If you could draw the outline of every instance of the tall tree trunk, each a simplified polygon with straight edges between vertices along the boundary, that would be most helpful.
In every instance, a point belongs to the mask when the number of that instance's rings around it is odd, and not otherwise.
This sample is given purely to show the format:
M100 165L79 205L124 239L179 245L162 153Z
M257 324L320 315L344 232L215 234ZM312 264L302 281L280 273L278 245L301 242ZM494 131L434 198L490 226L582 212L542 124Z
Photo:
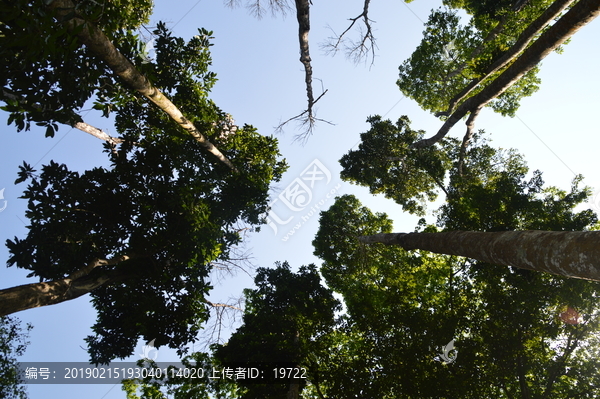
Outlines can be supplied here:
M383 243L389 245L398 245L407 250L423 250L443 254L462 256L494 264L511 266L530 270L539 271L570 277L600 281L600 231L530 231L483 232L461 231L434 233L393 233L359 237L359 241L366 243Z
M82 296L105 284L119 281L127 277L126 273L120 270L103 270L95 268L107 265L114 265L128 259L126 255L108 260L96 259L83 268L63 279L46 282L27 284L0 290L0 317L28 309L56 304Z
M486 79L493 74L501 69L518 56L536 36L568 7L576 0L557 0L522 32L515 44L490 66L480 78L474 80L451 100L448 110L446 114L450 116L457 104ZM483 49L475 54L476 57Z
M468 56L466 61L461 63L455 70L449 73L448 78L452 78L463 72L463 71L467 66L469 61L473 60L479 56L485 49L485 44L486 44L494 40L504 29L505 24L508 20L508 15L504 15L500 20L496 26L490 31L482 41L479 46L472 50ZM521 1L517 1L511 8L511 13L518 13L532 0L525 0ZM576 0L568 0L572 2Z
M123 56L102 31L93 24L74 13L76 5L70 0L53 0L48 7L55 10L56 14L71 31L78 31L77 36L80 42L86 45L91 52L104 61L113 72L123 79L126 84L146 97L167 114L174 121L190 134L206 149L229 167L235 171L235 168L228 158L217 149L182 113L165 95L148 81L127 58Z
M480 92L464 102L453 112L440 129L433 137L421 140L412 144L410 148L418 148L432 145L441 140L449 132L452 127L468 113L484 106L509 88L534 67L544 58L571 37L584 26L588 24L600 14L600 0L581 0L546 31L509 67Z

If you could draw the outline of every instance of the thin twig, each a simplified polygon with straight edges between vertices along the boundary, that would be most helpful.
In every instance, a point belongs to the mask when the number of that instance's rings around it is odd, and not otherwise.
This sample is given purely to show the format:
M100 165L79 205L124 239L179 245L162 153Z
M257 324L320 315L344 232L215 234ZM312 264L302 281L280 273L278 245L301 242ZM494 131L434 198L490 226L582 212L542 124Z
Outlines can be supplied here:
M300 121L300 126L304 128L302 133L295 136L294 141L305 142L312 133L316 122L324 122L331 125L335 125L333 122L322 119L316 117L312 107L326 94L328 90L325 90L313 103L309 103L309 107L301 113L293 117L292 117L281 123L275 128L276 132L282 133L285 125L292 121Z
M345 40L346 34L354 27L357 22L362 20L365 27L366 31L360 35L361 39L357 41L349 40L350 44L345 46L346 52L346 56L353 59L355 63L360 62L365 57L367 53L371 52L371 65L373 65L375 57L376 42L371 23L376 21L371 20L368 16L370 0L365 0L362 13L354 18L349 18L350 24L340 35L334 33L334 37L329 38L329 42L321 46L327 53L336 54L339 50L340 46Z

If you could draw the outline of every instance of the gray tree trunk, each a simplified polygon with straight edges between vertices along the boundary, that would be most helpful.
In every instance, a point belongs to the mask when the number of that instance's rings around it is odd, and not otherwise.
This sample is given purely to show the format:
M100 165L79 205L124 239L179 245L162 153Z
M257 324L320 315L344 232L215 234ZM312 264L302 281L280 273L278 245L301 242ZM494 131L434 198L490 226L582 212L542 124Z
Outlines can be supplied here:
M456 231L436 233L393 233L359 237L359 241L366 243L381 243L400 246L406 250L424 250L441 254L462 256L494 264L511 266L531 270L551 273L568 277L600 281L600 231L522 231L488 232Z
M120 270L104 270L99 268L108 265L115 265L128 259L128 256L120 256L112 259L95 259L86 266L63 279L46 282L27 284L0 290L0 317L28 309L55 304L74 299L86 294L103 285L116 282L128 277L126 273Z
M471 82L467 87L451 100L447 114L449 115L454 109L458 103L487 78L504 67L518 56L536 36L568 7L575 1L573 0L557 0L539 17L526 28L519 37L516 43L487 69L483 76Z

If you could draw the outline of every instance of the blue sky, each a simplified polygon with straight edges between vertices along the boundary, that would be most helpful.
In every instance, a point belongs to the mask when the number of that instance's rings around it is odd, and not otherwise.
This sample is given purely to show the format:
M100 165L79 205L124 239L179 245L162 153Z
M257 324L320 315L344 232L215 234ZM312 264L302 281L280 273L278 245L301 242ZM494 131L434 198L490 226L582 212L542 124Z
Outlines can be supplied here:
M422 21L426 21L430 10L439 6L441 1L419 0L407 5L399 1L372 1L370 15L375 24L378 49L374 65L354 64L341 54L334 57L323 55L318 46L331 35L331 29L339 33L347 27L348 19L361 13L363 1L349 0L332 5L314 1L310 35L316 94L320 92L319 78L328 92L317 105L318 117L331 121L335 125L319 124L305 146L292 141L298 132L292 124L279 137L282 155L289 161L290 169L273 191L272 199L306 174L305 169L316 166L324 179L315 182L309 203L294 210L280 201L273 204L273 209L281 219L290 220L287 225L277 225L277 231L266 225L259 234L249 234L247 246L256 267L271 267L274 262L288 260L293 267L319 262L312 254L311 242L318 227L317 207L327 208L333 201L333 195L353 193L374 211L385 212L394 220L396 231L413 230L417 218L402 213L397 205L383 198L371 196L365 188L353 186L340 180L337 160L358 143L360 133L367 129L366 117L377 113L393 120L404 114L410 117L413 128L426 130L431 136L441 125L440 121L422 110L412 101L403 97L395 84L398 66L409 56L421 39ZM174 30L175 35L190 38L200 26L214 32L213 69L220 78L212 93L213 100L240 124L253 124L264 135L274 134L274 126L303 110L306 104L303 69L299 61L296 16L255 19L244 8L228 9L220 2L183 0L176 3L157 0L152 25L161 20ZM541 90L523 102L516 118L504 118L485 109L477 120L477 128L490 132L495 146L506 148L516 148L524 155L531 169L541 169L547 184L567 189L575 173L584 175L586 184L600 191L599 163L600 131L597 121L600 105L599 52L600 22L595 21L577 33L562 55L552 54L543 62L540 75L542 82ZM0 239L26 236L25 201L17 199L25 187L13 185L18 167L23 161L40 166L52 160L65 163L72 169L83 170L107 163L100 140L63 126L54 139L45 139L41 130L17 133L13 125L2 128L0 184L7 206L0 214ZM88 360L84 340L95 320L95 314L87 296L58 305L29 310L16 314L24 323L32 323L31 344L21 361L84 361ZM29 386L30 398L77 398L84 394L89 399L124 398L120 385L74 385L52 386ZM241 289L253 286L251 278L240 272L236 277L216 278L211 300L222 302L241 295ZM24 271L0 268L0 289L29 282ZM88 123L115 133L109 121L90 112L85 118ZM160 348L157 361L177 361L173 352ZM465 125L458 124L450 134L462 138ZM9 256L3 245L0 249L0 260L5 261ZM141 341L132 360L140 357ZM590 206L600 206L599 196ZM298 224L293 235L287 234Z

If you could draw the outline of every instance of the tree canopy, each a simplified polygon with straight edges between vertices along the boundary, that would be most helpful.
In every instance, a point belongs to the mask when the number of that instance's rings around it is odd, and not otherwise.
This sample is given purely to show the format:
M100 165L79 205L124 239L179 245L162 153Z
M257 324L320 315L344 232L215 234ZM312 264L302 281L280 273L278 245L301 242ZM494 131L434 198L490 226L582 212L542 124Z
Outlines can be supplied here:
M361 134L361 142L357 150L351 150L339 160L342 167L341 178L359 185L367 186L372 194L384 193L386 197L392 199L402 206L405 211L418 214L424 214L424 204L435 199L439 188L443 189L443 183L447 170L452 166L446 151L433 147L422 148L415 151L410 150L410 144L422 138L426 132L412 130L407 116L402 116L395 124L378 116L374 116L367 119L371 126L370 130Z
M301 266L297 272L292 272L289 263L277 263L275 268L259 268L255 280L256 289L245 289L245 306L242 324L224 345L213 345L210 353L196 352L184 360L206 369L210 372L212 366L219 370L228 367L232 370L239 368L259 367L264 373L260 378L232 380L207 378L201 382L172 378L159 381L150 378L128 381L124 386L130 399L137 398L137 392L141 393L143 398L165 398L164 394L173 393L178 397L203 398L210 394L225 398L284 398L313 397L327 386L327 381L322 381L329 366L322 361L339 337L334 329L336 325L334 314L341 310L340 302L334 298L331 290L323 286L316 265ZM273 379L272 368L302 368L303 379Z
M358 397L364 396L393 397L399 393L411 398L434 397L497 398L532 397L593 397L597 396L596 373L587 371L596 368L598 313L596 301L599 283L562 277L425 252L410 252L398 247L359 243L358 236L391 232L392 221L384 214L374 214L351 195L338 197L334 206L321 214L320 228L314 241L315 254L323 260L322 272L328 285L343 295L347 309L345 330L352 342L329 358L326 364L335 364L346 373L339 384L333 383L332 397ZM451 230L457 227L495 231L529 228L552 230L579 230L592 227L597 223L597 216L588 210L575 212L574 208L588 197L590 191L577 187L580 179L576 179L570 193L554 188L544 188L540 172L535 172L531 180L524 179L528 169L515 151L501 152L480 141L465 156L465 172L470 177L461 179L454 174L446 201L438 213L438 226L420 224L416 229L433 233L439 228ZM565 316L574 310L577 315L574 321ZM488 200L476 196L480 191ZM362 370L369 370L367 378Z
M334 323L328 308L335 309L330 292L321 286L314 267L302 268L295 276L285 263L275 269L261 269L256 280L257 290L248 290L244 323L226 344L216 350L212 363L227 360L262 361L290 359L308 367L309 375L301 395L306 398L395 397L483 398L572 397L593 398L598 395L597 367L600 348L597 338L599 309L596 301L600 283L573 279L457 257L407 251L400 247L360 243L358 236L392 232L392 221L384 213L373 213L352 195L342 195L328 210L321 212L318 232L313 242L315 253L322 261L321 272L328 287L343 298L344 308ZM575 179L570 192L544 186L541 172L537 171L528 179L528 169L522 157L514 151L496 150L479 137L464 156L463 175L459 176L453 171L445 203L439 208L437 225L427 225L424 220L416 227L417 231L434 232L459 226L474 229L478 226L487 231L503 231L534 226L538 229L569 231L594 228L598 218L589 210L575 210L589 195L588 188L579 188L580 178ZM288 397L291 387L287 385L260 387L239 381L227 387L227 397ZM188 392L193 384L181 380L172 392ZM470 196L485 191L491 201L471 201ZM318 325L326 327L315 335L307 332ZM323 311L310 311L317 302ZM455 152L451 160L455 165L459 155ZM305 336L317 337L304 342Z
M101 74L84 75L81 80L71 79L63 82L56 76L72 57L83 63L103 65L89 49L77 43L78 28L59 30L72 47L49 52L47 59L48 79L57 79L56 97L78 92L75 82L89 88L78 94L82 97L60 99L65 111L38 114L37 103L44 102L44 87L29 86L22 76L5 82L12 95L25 96L26 101L13 102L11 120L24 128L38 117L51 124L80 107L92 94L96 96L96 108L107 114L114 111L120 145L105 144L110 166L80 172L70 170L67 165L51 162L38 172L24 162L16 182L29 182L23 196L28 202L29 232L25 238L15 238L7 242L11 255L7 263L29 270L41 282L0 291L3 314L59 302L90 293L98 314L93 336L87 338L91 361L105 363L115 358L130 356L140 336L148 340L156 338L156 344L180 349L194 338L208 316L209 302L204 298L212 286L206 280L214 261L229 260L230 249L241 242L241 228L263 224L267 208L269 184L280 178L287 165L279 157L276 138L259 135L252 126L237 127L207 96L217 76L209 70L211 32L202 29L187 42L174 36L160 23L155 31L157 58L155 63L140 63L138 72L156 88L172 98L188 116L188 122L206 138L216 143L234 167L234 171L206 152L206 142L180 128L164 110L148 103L125 83L118 81L105 65L98 70L110 76L111 81L101 81ZM140 44L130 30L133 17L126 6L119 16L125 25L112 21L102 28L114 29L115 41L132 60ZM8 49L19 58L18 41L28 36L22 33L1 37L11 44ZM35 4L44 24L56 25L56 17L40 4ZM21 15L14 15L14 26L22 26ZM35 63L36 80L45 69ZM12 34L12 25L3 24L3 30ZM76 9L75 18L84 13L93 11ZM18 85L24 85L24 92L17 92ZM33 103L33 108L19 107Z
M406 212L425 217L426 205L442 194L444 202L436 211L436 224L422 218L412 234L391 235L393 222L383 213L373 213L352 195L339 196L329 210L322 211L313 245L322 265L301 266L295 273L287 262L257 270L254 289L246 289L243 323L226 343L182 358L184 363L206 369L234 364L271 363L306 368L307 379L264 384L205 380L195 385L184 379L124 381L128 398L162 398L171 393L182 398L236 397L243 398L517 398L593 398L599 396L598 283L533 271L544 269L538 263L523 271L516 262L494 262L499 256L462 258L466 251L430 253L431 246L406 244L428 235L450 248L452 236L469 235L468 248L484 234L528 241L521 230L549 231L557 237L597 234L598 219L594 212L577 208L591 195L577 175L569 191L544 186L541 171L530 173L523 157L515 151L494 149L473 126L482 108L488 106L503 115L515 116L521 100L539 89L539 63L600 13L599 0L542 0L494 1L446 0L444 9L432 10L421 43L400 67L399 90L445 122L430 139L404 115L395 122L373 115L357 149L341 157L342 178L395 201ZM105 141L106 164L82 171L52 160L38 169L23 161L15 183L27 183L22 198L27 200L28 235L7 240L9 265L24 269L40 282L0 290L0 316L89 295L98 317L87 340L91 363L105 363L130 356L140 338L173 348L183 357L215 305L206 298L212 287L208 276L216 263L232 261L244 229L259 229L269 209L269 188L287 170L274 137L260 135L252 125L239 126L208 97L217 77L210 69L212 32L202 28L189 41L175 36L160 22L153 31L157 59L144 57L142 41L134 30L147 22L153 5L146 0L117 2L17 0L0 2L0 98L18 132L39 124L52 137L61 124L79 128ZM297 117L311 130L316 120L313 107L325 93L313 95L311 56L309 50L310 0L296 0L295 9L308 104ZM368 0L360 13L330 45L334 53L357 22L366 27L362 37L348 47L350 55L376 54ZM0 329L6 365L25 348L11 319L1 318ZM87 124L80 114L86 104L114 119L118 138ZM468 129L462 141L445 136L464 117ZM287 11L287 1L268 1L273 10ZM0 376L0 388L15 383L11 373ZM247 2L260 15L264 3ZM466 11L470 19L464 24L458 9ZM10 393L17 398L24 395L18 388Z

